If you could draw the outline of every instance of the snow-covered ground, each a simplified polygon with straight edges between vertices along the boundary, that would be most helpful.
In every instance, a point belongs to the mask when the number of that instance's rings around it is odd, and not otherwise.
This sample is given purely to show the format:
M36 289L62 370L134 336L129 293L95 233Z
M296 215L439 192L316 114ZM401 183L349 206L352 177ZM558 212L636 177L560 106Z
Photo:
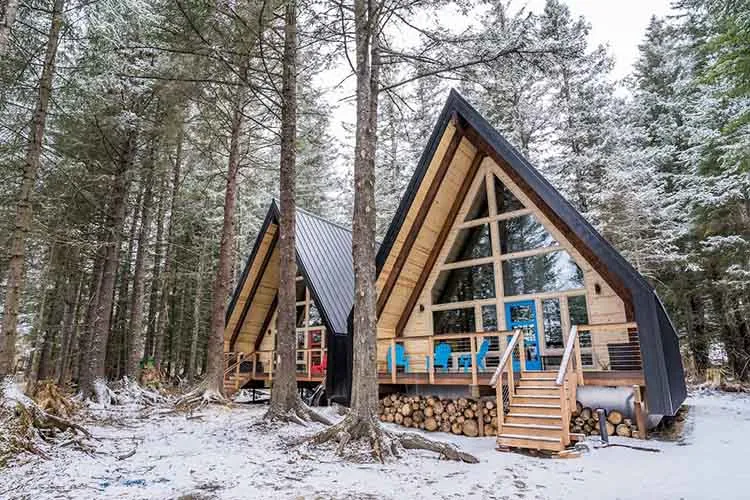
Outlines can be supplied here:
M494 439L457 437L443 434L429 434L433 438L448 439L480 458L481 464L473 465L438 460L434 454L410 451L402 460L384 465L343 462L330 453L287 446L288 438L307 435L320 427L288 425L276 433L254 425L266 408L259 406L232 408L213 407L201 412L202 418L187 419L185 415L156 410L149 416L128 416L115 425L97 425L89 428L99 440L99 453L91 455L67 447L58 448L52 460L32 459L28 463L0 471L0 498L115 498L252 499L455 499L460 498L595 499L731 499L750 498L750 467L746 457L750 448L750 397L736 394L697 393L686 401L690 408L682 439L675 441L616 439L612 441L659 449L658 454L621 447L595 448L576 459L548 459L495 451Z

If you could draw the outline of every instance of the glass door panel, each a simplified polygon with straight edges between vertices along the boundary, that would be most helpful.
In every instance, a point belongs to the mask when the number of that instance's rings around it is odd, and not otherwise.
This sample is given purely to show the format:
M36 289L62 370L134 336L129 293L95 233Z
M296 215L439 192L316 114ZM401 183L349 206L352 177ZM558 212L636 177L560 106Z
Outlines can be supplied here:
M525 371L537 371L542 369L541 359L539 353L539 344L535 305L534 301L519 301L505 304L506 322L508 330L520 329L523 333L523 337L526 361ZM514 370L518 371L520 368L520 363L516 355L514 357Z

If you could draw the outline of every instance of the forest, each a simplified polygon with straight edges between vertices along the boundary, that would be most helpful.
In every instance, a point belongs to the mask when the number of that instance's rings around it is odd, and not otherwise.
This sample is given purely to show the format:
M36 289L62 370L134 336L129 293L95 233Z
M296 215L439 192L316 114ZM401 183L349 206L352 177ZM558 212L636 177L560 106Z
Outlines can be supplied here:
M173 384L221 384L224 317L227 304L271 199L281 199L282 232L293 227L294 205L353 228L356 284L355 328L372 328L374 243L384 235L450 88L455 88L477 107L657 289L676 325L689 375L701 377L707 367L720 365L739 380L750 380L750 31L750 6L746 0L676 0L668 17L650 19L633 72L621 81L612 77L613 58L608 47L591 43L588 20L574 15L562 0L548 0L537 13L516 2L477 0L423 2L187 0L0 0L0 211L2 302L1 375L23 374L28 381L74 382L83 395L94 396L95 380L137 377L144 366L154 366ZM293 265L281 281L294 288L294 241L282 258Z

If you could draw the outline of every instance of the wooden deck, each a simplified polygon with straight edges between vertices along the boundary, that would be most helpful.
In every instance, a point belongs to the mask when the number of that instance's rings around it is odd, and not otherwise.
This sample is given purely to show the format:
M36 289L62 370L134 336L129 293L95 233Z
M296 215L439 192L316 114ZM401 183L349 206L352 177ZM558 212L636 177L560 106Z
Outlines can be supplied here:
M379 384L388 385L426 385L449 386L472 386L472 374L457 372L435 373L434 380L431 384L428 373L408 373L398 372L394 382L391 373L379 372L378 377ZM646 385L642 371L584 371L584 385L612 387L621 386ZM489 386L490 380L493 374L492 372L477 373L477 386ZM514 376L517 380L519 376L517 372Z

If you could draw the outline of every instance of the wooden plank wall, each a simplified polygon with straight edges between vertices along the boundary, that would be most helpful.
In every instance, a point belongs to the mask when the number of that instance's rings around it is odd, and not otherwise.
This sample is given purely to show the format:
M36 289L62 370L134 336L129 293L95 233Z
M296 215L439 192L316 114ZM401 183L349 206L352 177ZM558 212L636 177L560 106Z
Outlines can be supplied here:
M269 225L266 233L261 241L260 246L248 272L247 276L228 322L225 328L224 336L225 342L225 351L229 348L229 342L240 318L249 294L257 278L260 269L278 228L278 225ZM248 352L246 351L241 351L237 345L235 345L235 351Z
M254 350L255 340L259 334L265 318L270 308L279 285L279 260L278 245L272 250L272 254L255 295L253 302L242 325L237 339L235 345L235 351L240 352L250 352Z
M415 230L420 232L404 265L389 299L379 317L378 330L379 337L394 336L397 323L436 240L453 202L456 193L464 181L467 172L476 153L476 149L467 139L463 139L459 146L422 227L414 229L410 226L419 207L418 203L423 200L431 180L426 176L411 210L381 273L377 284L380 291L393 265L394 257L399 251L408 231ZM438 153L445 149L446 135L454 130L450 126L443 138ZM436 154L430 169L439 164L442 157Z

